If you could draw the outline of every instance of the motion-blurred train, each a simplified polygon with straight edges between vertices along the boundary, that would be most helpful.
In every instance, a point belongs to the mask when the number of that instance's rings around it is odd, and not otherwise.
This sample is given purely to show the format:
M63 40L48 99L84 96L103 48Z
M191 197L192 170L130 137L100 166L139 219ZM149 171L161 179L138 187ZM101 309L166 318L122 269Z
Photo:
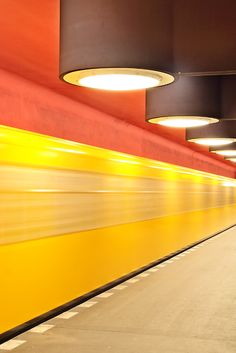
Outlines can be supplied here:
M53 309L136 270L230 226L235 223L236 201L236 182L231 179L134 156L1 126L0 131L0 162L1 174L0 195L1 199L0 234L0 263L1 279L0 302L0 334Z

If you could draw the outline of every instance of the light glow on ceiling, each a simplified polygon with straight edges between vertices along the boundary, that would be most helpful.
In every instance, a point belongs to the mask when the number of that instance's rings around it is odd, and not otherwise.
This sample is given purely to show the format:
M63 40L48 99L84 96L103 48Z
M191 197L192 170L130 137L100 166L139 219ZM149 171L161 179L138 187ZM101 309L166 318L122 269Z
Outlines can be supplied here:
M233 157L235 156L236 158L236 150L232 150L228 149L230 150L223 150L211 151L213 152L223 156Z
M98 69L79 70L67 73L63 76L63 80L76 85L96 89L116 91L127 91L132 90L145 89L153 87L165 85L170 83L174 81L174 77L172 75L164 73L157 71L142 69L124 68L102 68Z
M83 78L79 80L79 85L82 86L97 89L117 91L130 90L144 89L152 87L158 86L160 82L160 79L139 75L115 74L110 74L108 75L102 75L90 76Z
M236 163L236 158L226 158L226 160ZM235 155L236 157L236 154Z
M234 142L235 140L231 138L198 138L194 139L190 139L187 141L192 142L193 142L197 144L208 146L218 146L230 144Z
M202 126L207 125L211 123L215 123L218 122L218 119L205 117L185 116L175 116L173 117L172 116L168 117L154 118L148 119L148 122L155 124L159 124L164 126L176 128L188 128Z

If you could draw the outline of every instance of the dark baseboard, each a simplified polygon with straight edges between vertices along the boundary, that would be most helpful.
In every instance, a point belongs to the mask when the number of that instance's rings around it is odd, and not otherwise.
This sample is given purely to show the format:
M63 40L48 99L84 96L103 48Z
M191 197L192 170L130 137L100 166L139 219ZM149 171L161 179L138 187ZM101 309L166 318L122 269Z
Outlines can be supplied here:
M110 289L135 276L175 256L198 244L199 244L211 238L236 226L236 224L234 224L217 232L211 235L191 244L172 253L162 258L148 264L132 272L109 283L90 292L71 301L51 310L20 325L1 334L0 335L0 344L15 337L36 326L80 304L96 296L101 293Z

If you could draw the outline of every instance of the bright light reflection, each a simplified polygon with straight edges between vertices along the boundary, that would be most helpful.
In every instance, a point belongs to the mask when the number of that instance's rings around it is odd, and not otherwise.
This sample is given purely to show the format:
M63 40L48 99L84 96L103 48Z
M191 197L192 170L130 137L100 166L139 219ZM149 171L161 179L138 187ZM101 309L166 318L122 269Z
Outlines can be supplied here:
M173 171L171 168L159 166L151 166L151 168L159 169L164 170Z
M228 187L236 187L236 183L228 181L226 181L222 183L223 186Z
M87 154L86 152L77 150L64 148L56 147L52 147L51 149L53 150L65 152L69 153L82 154Z
M155 121L150 120L151 123L156 123L164 126L176 128L188 128L193 127L202 126L210 124L210 119L204 118L191 118L185 117L187 118L181 117L177 118L177 117L173 118L168 118L154 119Z
M111 90L117 91L130 90L144 89L157 86L160 84L160 79L146 76L142 75L122 74L101 74L99 75L95 75L89 76L79 79L78 84L82 86L96 89Z
M114 158L110 159L110 160L121 163L133 164L138 165L141 163L139 162L129 160L113 159Z
M236 158L227 158L226 160L233 162L235 162L236 164Z
M232 156L236 156L236 150L221 150L217 151L211 151L214 152L220 155L225 156L230 156L228 157Z
M193 142L202 145L211 146L215 146L226 145L234 142L234 139L226 138L201 138L197 139L193 139L188 141Z

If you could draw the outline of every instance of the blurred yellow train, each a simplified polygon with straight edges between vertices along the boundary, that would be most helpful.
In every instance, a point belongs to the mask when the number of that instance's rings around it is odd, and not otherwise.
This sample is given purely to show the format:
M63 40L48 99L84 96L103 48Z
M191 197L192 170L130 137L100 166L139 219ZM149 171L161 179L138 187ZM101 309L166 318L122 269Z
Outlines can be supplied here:
M235 223L236 199L236 184L235 180L147 159L62 140L6 127L0 125L0 163L1 173L0 196L0 263L1 279L0 302L0 334L93 290L201 239L211 235Z

